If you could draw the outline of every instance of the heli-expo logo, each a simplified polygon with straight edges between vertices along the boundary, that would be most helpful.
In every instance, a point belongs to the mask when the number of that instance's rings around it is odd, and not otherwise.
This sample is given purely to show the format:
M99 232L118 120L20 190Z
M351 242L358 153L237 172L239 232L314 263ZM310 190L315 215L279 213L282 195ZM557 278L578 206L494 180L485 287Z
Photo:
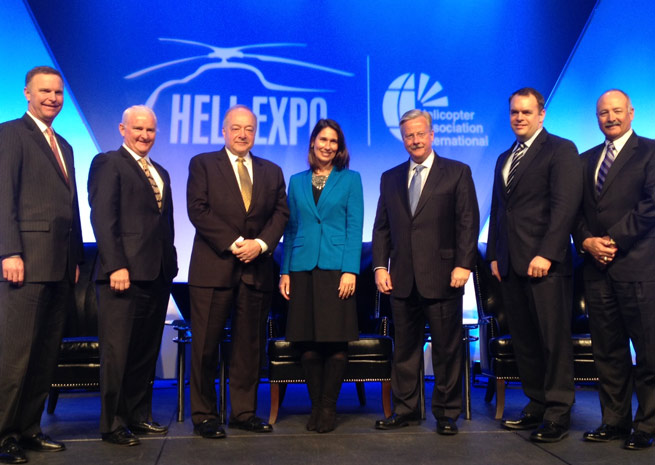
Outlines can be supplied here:
M383 116L386 124L391 132L398 140L402 140L399 125L400 119L405 112L415 108L427 111L431 114L435 134L433 146L488 146L488 136L484 134L484 125L474 123L475 111L456 110L450 109L448 96L440 95L444 87L436 80L430 86L430 76L422 73L418 76L413 73L406 73L396 78L389 86L383 97Z
M169 143L174 144L224 144L221 130L222 115L230 107L238 103L249 105L257 117L258 125L255 143L266 145L297 145L299 130L303 129L308 134L319 119L328 117L327 100L322 96L307 98L296 95L300 93L331 93L330 89L303 87L275 83L276 77L267 78L263 71L251 63L263 62L285 65L284 78L290 76L288 66L309 69L341 76L352 77L353 73L285 57L246 52L251 49L281 47L304 47L306 44L288 43L276 43L256 44L233 47L219 47L195 41L160 37L160 41L189 45L209 49L209 53L181 58L148 67L125 76L129 80L136 79L154 71L193 61L201 63L193 72L184 76L172 77L158 85L148 98L145 104L154 109L163 92L169 88L182 87L209 70L233 69L249 71L255 75L265 90L277 92L273 95L219 95L209 92L200 94L182 93L172 93L171 98L170 132ZM293 93L297 96L279 94L279 92Z

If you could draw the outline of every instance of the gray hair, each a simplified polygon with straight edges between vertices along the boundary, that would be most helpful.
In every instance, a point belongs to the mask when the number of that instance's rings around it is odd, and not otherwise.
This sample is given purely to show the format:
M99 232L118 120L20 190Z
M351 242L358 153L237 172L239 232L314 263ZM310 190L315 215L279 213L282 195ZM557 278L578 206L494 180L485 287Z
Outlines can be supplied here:
M150 114L153 118L155 122L155 125L157 125L157 118L153 110L149 107L145 105L133 105L124 110L122 117L122 124L125 125L131 114L138 112L144 112Z
M428 125L432 130L432 118L429 112L417 109L412 109L403 114L400 120L399 126L402 127L407 121L415 119L419 117L423 117L428 121Z

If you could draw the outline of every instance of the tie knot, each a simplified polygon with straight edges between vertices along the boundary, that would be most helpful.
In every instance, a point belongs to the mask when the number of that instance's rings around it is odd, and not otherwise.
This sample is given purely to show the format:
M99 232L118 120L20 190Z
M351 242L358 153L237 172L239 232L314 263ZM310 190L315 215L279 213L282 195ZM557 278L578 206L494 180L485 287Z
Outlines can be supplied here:
M414 169L417 174L420 174L421 172L425 167L426 166L417 164Z
M147 168L148 164L146 159L143 157L139 159L139 162L144 169Z
M47 127L46 129L46 133L50 136L53 136L54 134L54 132L51 127Z
M606 146L608 152L612 152L612 154L615 150L615 148L613 142L609 141Z
M521 143L518 144L514 151L514 153L520 152L524 150L527 147L526 144L521 142Z
M241 156L237 156L237 163L239 163L244 164L245 162L245 157Z

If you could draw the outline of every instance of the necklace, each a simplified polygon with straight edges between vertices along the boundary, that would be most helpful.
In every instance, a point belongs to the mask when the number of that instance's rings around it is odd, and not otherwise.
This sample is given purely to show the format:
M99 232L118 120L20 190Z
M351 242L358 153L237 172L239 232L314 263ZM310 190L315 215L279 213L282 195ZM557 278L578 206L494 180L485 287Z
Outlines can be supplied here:
M329 176L329 172L328 175L318 175L314 173L312 173L312 184L316 189L321 190L324 188L326 183Z

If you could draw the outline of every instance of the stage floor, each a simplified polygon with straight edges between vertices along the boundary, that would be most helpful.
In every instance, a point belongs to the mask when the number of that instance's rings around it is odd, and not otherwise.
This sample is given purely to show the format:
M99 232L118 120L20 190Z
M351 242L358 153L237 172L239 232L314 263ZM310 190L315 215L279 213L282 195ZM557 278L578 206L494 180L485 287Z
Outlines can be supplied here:
M618 441L607 443L587 443L582 440L582 433L601 424L596 390L591 387L578 387L569 437L556 444L536 444L529 441L529 432L512 432L502 429L494 418L495 404L484 403L484 386L473 387L472 420L458 420L460 432L457 436L440 436L435 433L435 421L428 409L428 418L419 426L410 426L397 431L378 431L374 429L374 421L382 417L379 382L366 384L367 406L359 407L354 384L345 384L338 403L338 425L334 432L326 434L309 433L305 429L309 399L304 385L290 385L272 434L257 434L226 428L228 438L219 440L207 440L194 435L188 412L188 386L187 391L187 413L184 423L176 422L176 385L168 381L157 381L154 393L154 420L169 426L169 434L164 437L145 437L138 447L124 447L103 443L98 434L99 393L62 393L54 415L43 414L43 431L68 445L65 452L52 454L27 452L30 464L77 464L82 465L130 463L147 465L220 464L330 464L377 464L485 464L521 465L556 464L655 464L655 448L643 451L625 451ZM518 414L525 401L519 386L511 385L507 391L506 414L512 416ZM269 384L261 383L258 415L267 418L269 411ZM426 391L431 394L432 382L426 382Z

